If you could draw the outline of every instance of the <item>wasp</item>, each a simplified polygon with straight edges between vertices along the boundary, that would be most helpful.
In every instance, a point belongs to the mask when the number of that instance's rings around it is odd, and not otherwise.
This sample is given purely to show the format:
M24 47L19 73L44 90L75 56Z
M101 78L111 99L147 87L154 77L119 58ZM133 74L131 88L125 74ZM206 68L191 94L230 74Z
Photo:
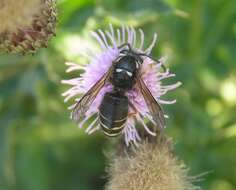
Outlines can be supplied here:
M165 120L163 110L159 104L153 96L143 80L141 74L141 66L143 62L143 57L147 57L151 58L154 62L159 62L148 55L143 53L139 53L134 51L129 43L126 43L120 46L119 45L120 54L116 60L114 60L111 66L108 70L82 97L76 104L72 112L72 119L78 122L85 116L85 114L96 97L105 84L109 83L112 84L113 88L111 92L107 92L104 96L99 107L99 113L98 111L100 125L105 135L112 137L117 136L121 133L125 125L128 115L128 111L129 105L132 106L132 105L125 93L133 88L137 84L140 91L141 92L147 106L154 122L157 127L162 128L165 126ZM166 68L162 65L164 69Z

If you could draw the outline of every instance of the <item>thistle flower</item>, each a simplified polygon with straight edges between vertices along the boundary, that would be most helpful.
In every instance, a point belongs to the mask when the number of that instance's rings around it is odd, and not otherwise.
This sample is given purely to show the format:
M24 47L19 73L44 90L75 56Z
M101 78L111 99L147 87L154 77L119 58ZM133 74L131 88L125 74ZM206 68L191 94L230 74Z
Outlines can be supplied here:
M179 161L173 152L173 145L171 140L165 137L160 137L159 135L158 140L150 142L144 141L140 143L138 148L130 149L120 152L119 155L115 155L110 164L110 167L108 168L109 180L105 190L172 190L197 190L201 189L192 183L199 181L201 176L192 177L188 175L188 169L183 162Z
M109 31L98 30L98 32L91 32L92 36L97 40L101 48L101 52L96 53L91 50L89 55L90 62L88 65L82 66L75 63L66 63L69 67L66 72L69 72L79 70L84 70L80 77L62 81L62 83L71 85L73 86L62 95L65 96L65 102L78 95L86 93L108 70L111 66L113 61L120 55L120 51L119 46L125 43L129 43L134 51L141 53L150 54L157 40L157 34L154 34L153 40L148 48L144 48L144 33L140 28L138 32L132 27L123 27L120 29L114 29L111 24ZM141 71L141 75L143 80L159 104L172 104L176 102L176 100L169 101L161 99L161 96L178 87L182 83L178 82L170 85L162 85L161 81L167 78L174 77L174 74L170 73L169 69L162 71L161 67L164 63L164 58L161 58L158 63L154 63L154 61L147 57L143 57L143 61ZM136 84L132 89L127 92L126 95L131 103L138 111L134 113L130 106L129 109L128 119L122 132L125 138L127 146L131 141L136 143L141 139L135 127L136 121L142 125L150 135L155 135L155 133L149 129L145 121L152 121L152 119L147 106L138 86ZM108 82L102 89L86 113L85 117L81 123L80 121L79 127L83 127L86 122L97 113L103 97L105 93L112 90L112 85ZM100 125L96 125L98 117L93 121L85 131L90 134L100 129ZM69 109L73 109L76 103L69 107ZM140 38L138 41L138 34L139 33ZM79 100L75 98L75 103Z
M16 53L34 53L38 49L42 47L46 47L49 39L55 34L56 16L56 4L55 0L2 0L0 3L0 17L1 21L0 32L0 51Z

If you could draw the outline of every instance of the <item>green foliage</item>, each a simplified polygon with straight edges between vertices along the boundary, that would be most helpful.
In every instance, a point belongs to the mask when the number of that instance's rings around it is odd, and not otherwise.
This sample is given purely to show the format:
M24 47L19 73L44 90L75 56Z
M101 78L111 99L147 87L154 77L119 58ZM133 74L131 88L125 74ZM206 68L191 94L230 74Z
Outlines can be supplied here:
M169 96L173 98L177 97L178 102L172 106L163 107L169 115L167 134L176 140L176 153L190 166L192 175L210 171L199 184L205 189L212 190L236 190L236 94L236 69L235 64L236 56L235 52L236 46L236 2L232 0L207 1L201 0L184 1L176 0L132 0L128 1L122 0L88 0L58 0L59 12L57 35L50 43L49 48L42 50L35 55L22 56L18 55L0 55L0 190L49 190L53 189L64 190L83 190L102 189L106 180L104 170L106 161L103 151L110 148L111 142L99 134L90 136L85 135L83 131L76 128L75 124L69 119L69 113L60 94L68 87L59 84L61 79L71 78L72 76L64 73L66 60L70 61L85 62L77 54L81 49L81 41L86 41L94 45L87 32L98 27L106 28L109 22L117 26L127 24L143 28L147 37L147 41L151 40L153 31L159 33L159 42L153 53L157 57L164 55L168 56L167 64L173 72L177 74L177 78L184 84Z

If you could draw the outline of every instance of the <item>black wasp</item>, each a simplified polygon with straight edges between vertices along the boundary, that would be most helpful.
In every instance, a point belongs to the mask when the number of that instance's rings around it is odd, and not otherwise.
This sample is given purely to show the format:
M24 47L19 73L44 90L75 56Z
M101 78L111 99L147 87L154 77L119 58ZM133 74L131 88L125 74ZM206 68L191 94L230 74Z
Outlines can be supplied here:
M120 56L114 61L112 65L109 69L88 91L77 103L74 108L72 112L72 119L78 122L85 116L85 114L103 86L109 82L113 85L113 90L105 94L99 108L99 119L100 125L103 131L106 135L111 137L119 135L123 129L125 125L127 119L128 113L128 108L131 104L125 94L127 91L132 89L135 84L137 84L142 94L147 105L153 120L158 128L163 128L165 125L165 121L163 112L161 107L151 93L142 79L140 70L143 60L142 56L148 57L156 61L147 54L139 53L133 51L129 43L125 43L119 47L120 51ZM128 47L125 49L123 48Z

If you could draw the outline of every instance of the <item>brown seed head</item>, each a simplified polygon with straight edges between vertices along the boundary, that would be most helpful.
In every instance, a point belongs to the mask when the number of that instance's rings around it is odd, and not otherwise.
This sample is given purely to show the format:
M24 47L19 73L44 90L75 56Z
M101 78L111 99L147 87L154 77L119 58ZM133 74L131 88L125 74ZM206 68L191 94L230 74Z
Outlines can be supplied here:
M3 20L2 25L0 28L0 51L10 52L17 53L34 53L38 49L42 47L47 47L48 40L55 34L56 18L56 0L17 0L19 1L11 0L0 0L0 20Z

